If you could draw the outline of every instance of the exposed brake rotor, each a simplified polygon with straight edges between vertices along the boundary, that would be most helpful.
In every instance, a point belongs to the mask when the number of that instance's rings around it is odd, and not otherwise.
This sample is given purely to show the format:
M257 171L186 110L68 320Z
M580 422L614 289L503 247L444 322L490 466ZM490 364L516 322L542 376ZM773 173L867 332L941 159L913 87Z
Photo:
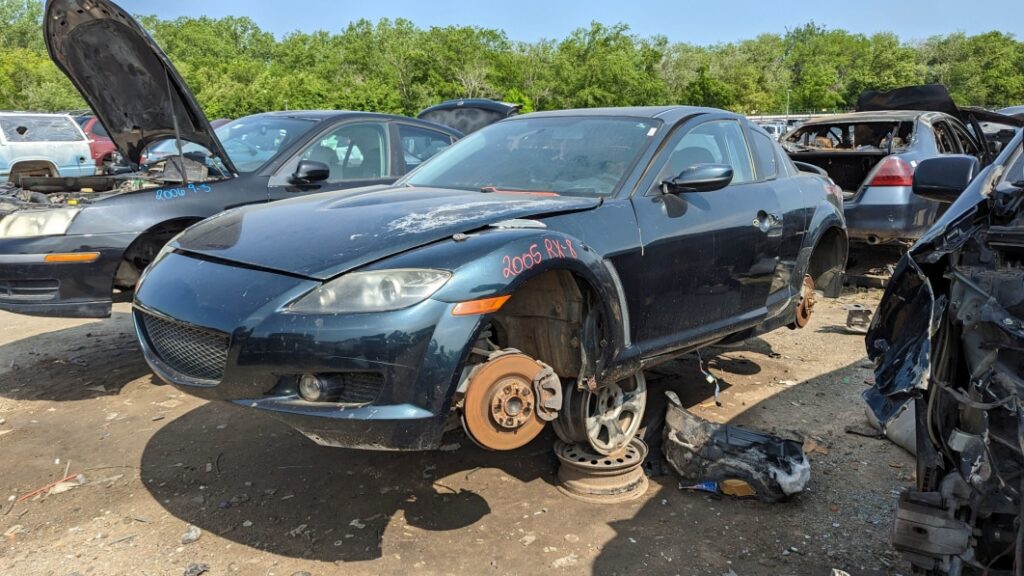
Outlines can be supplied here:
M487 449L499 451L511 450L524 446L539 435L546 423L540 414L542 410L535 387L535 381L548 367L523 354L516 352L494 355L491 359L475 368L471 373L463 402L462 421L467 434L478 444Z
M803 328L809 323L816 300L814 283L810 275L805 275L802 285L801 292L801 299L797 307L795 317L795 323L798 328Z

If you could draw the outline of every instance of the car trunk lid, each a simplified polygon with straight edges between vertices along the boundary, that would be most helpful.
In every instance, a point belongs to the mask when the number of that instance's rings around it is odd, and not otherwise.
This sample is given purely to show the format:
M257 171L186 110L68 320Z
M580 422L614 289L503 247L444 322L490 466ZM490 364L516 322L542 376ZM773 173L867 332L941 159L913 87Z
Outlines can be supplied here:
M352 191L320 194L222 213L193 227L172 244L175 248L192 254L293 275L324 280L384 258L460 233L470 232L501 221L566 213L591 209L602 204L599 198L543 196L410 187L372 187Z
M458 130L464 134L468 134L498 121L518 114L522 105L486 99L461 99L446 101L423 110L416 116L420 119L443 125Z
M137 166L146 147L156 141L177 137L201 145L217 157L230 172L237 173L194 96L165 54L138 22L116 4L107 0L47 0L44 21L44 38L51 58L78 90L107 130L118 150L133 166Z

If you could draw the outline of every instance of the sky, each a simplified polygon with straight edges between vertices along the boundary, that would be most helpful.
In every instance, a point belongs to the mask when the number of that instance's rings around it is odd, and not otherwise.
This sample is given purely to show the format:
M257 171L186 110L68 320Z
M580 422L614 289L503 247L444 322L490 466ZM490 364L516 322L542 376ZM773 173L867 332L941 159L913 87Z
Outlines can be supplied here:
M973 34L995 30L1017 34L1024 19L1024 3L1020 0L986 0L969 4L985 9L971 9L968 4L946 0L862 0L855 2L836 0L717 0L695 2L684 0L596 0L571 2L563 0L458 1L450 0L271 0L176 0L172 3L137 0L116 0L134 14L151 14L170 19L182 16L249 16L262 28L280 37L291 31L341 30L352 20L405 17L420 26L467 25L503 29L512 40L533 41L542 38L560 39L576 28L587 26L593 19L606 24L624 22L640 36L665 35L672 41L704 45L746 39L767 32L781 33L812 20L828 27L868 34L881 31L893 31L906 41L959 31Z

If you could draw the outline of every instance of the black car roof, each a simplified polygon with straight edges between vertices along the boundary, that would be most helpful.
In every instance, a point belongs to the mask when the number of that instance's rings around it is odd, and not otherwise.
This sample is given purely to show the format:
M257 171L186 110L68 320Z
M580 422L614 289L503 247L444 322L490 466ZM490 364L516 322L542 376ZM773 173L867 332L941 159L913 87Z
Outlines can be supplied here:
M381 120L391 120L406 121L411 123L432 126L447 133L461 137L462 135L459 131L445 125L400 115L360 111L340 110L288 110L284 111L273 111L253 114L249 117L264 116L283 117L307 120L317 122L341 120L347 118L371 118Z

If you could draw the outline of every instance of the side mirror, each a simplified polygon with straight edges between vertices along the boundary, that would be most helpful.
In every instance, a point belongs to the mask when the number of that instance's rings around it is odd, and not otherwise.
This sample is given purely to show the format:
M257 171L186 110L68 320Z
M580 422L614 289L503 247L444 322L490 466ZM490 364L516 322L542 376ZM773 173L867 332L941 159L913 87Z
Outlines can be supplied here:
M301 160L298 164L295 171L288 180L293 184L302 185L306 185L327 180L330 175L330 168L324 163L316 161L306 160Z
M949 155L923 160L916 168L913 179L913 192L923 198L944 203L953 203L972 181L979 171L981 163L974 156L964 155Z
M662 191L667 194L677 194L685 192L707 192L722 189L731 183L734 173L732 167L726 164L696 164L684 170L677 177L661 182Z

